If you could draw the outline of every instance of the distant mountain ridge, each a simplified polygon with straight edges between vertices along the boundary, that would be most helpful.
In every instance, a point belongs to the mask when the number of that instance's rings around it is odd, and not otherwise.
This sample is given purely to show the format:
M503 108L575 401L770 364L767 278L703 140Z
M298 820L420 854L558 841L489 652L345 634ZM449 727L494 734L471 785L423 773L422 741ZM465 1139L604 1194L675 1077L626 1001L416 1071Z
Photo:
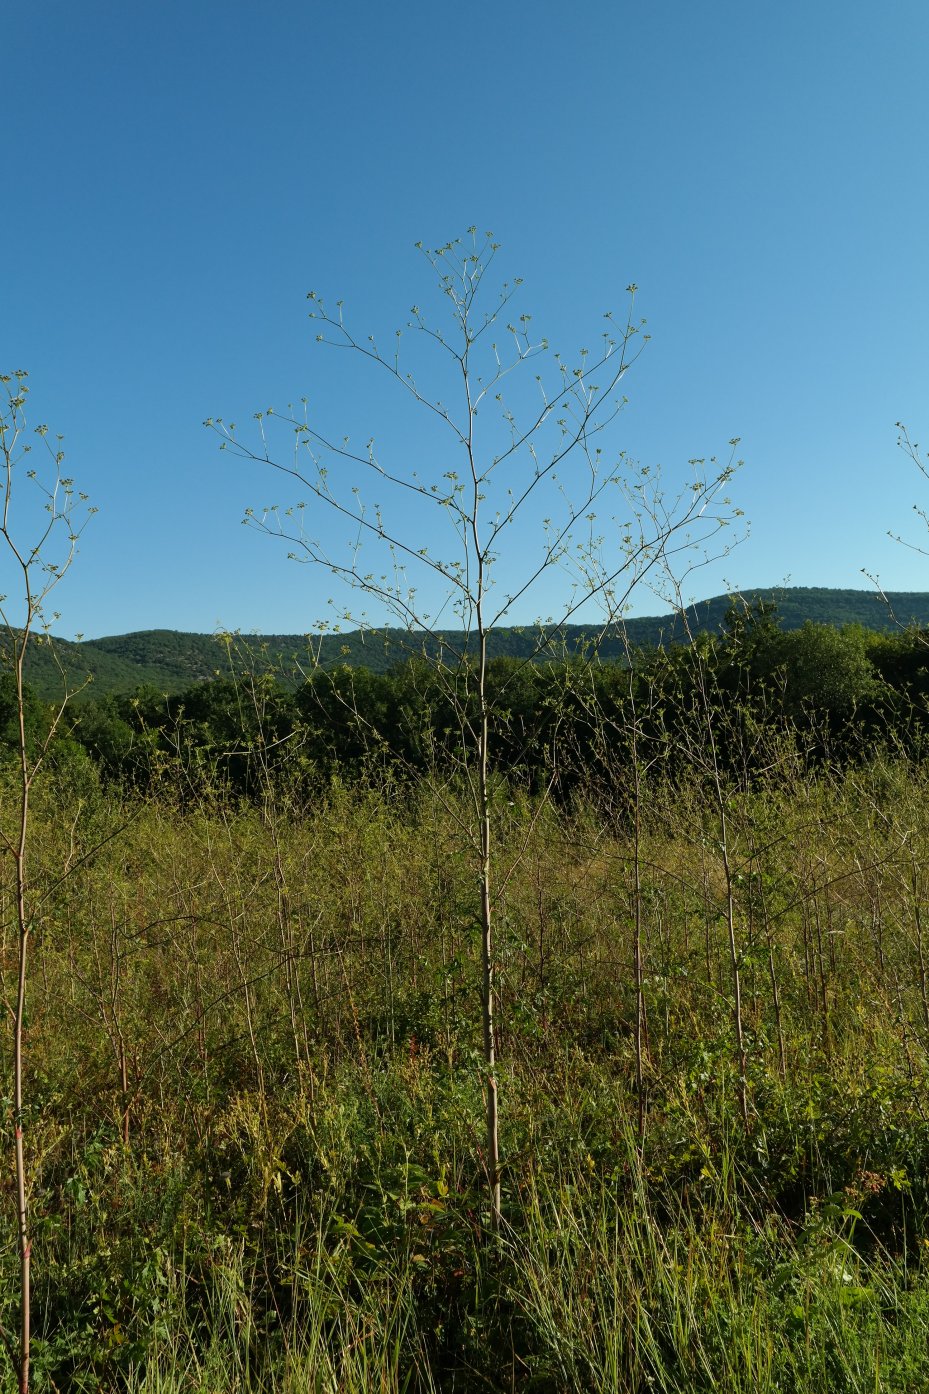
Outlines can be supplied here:
M135 632L76 643L59 639L33 644L28 661L27 679L39 694L50 699L61 693L61 669L72 686L90 678L85 694L92 697L149 686L169 694L244 669L274 674L287 683L295 683L318 666L329 668L343 664L383 671L412 654L453 652L461 647L462 631L444 630L433 636L395 629L302 635L234 635L231 645L225 637L161 629ZM738 594L745 603L760 600L776 603L781 626L790 631L809 621L837 626L856 624L877 631L913 624L929 628L929 592L888 592L884 598L871 591L823 588L789 587L747 590ZM686 629L679 614L627 618L623 627L611 625L598 645L602 657L622 657L628 645L645 648L687 640ZM500 628L491 635L490 655L532 658L539 650L539 626L528 625ZM733 596L718 595L688 607L688 624L693 632L719 632ZM564 625L558 645L549 644L548 657L583 651L600 631L594 625Z

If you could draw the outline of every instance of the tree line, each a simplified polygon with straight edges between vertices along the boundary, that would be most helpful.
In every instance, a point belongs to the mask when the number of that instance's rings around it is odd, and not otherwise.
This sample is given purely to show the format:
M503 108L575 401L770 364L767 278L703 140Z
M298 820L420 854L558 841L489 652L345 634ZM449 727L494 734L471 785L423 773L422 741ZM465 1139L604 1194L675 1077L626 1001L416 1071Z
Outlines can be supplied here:
M784 737L815 758L849 762L885 743L913 755L922 749L929 711L929 632L913 628L888 633L810 623L797 630L783 631L774 605L762 601L730 607L721 633L662 650L630 650L627 661L601 661L598 655L533 663L513 658L491 659L487 674L493 721L489 751L493 771L532 788L548 782L563 795L615 780L639 751L664 752L669 766L688 762L686 729L711 716L726 734L722 758L752 771L746 741ZM265 673L196 683L180 694L163 694L148 686L73 707L70 725L59 728L49 754L58 770L142 790L173 783L179 793L223 792L236 797L259 797L272 783L308 797L321 780L356 780L381 770L400 776L452 771L461 761L475 713L467 663L451 666L412 657L383 674L349 666L313 672L296 691ZM11 756L19 739L12 679L0 677L0 742ZM37 746L46 738L55 709L27 691L26 737Z

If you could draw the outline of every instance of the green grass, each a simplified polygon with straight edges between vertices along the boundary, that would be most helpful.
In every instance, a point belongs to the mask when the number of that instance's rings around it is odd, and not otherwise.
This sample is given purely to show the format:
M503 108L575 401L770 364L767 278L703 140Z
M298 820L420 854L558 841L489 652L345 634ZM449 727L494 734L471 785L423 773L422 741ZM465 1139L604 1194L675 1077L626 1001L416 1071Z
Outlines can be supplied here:
M467 848L468 806L448 788L331 788L306 810L122 802L94 785L39 788L32 869L37 920L27 1032L36 1389L86 1391L601 1391L916 1391L929 1388L928 1015L922 935L929 890L929 777L920 769L878 760L841 778L793 779L727 801L747 1048L748 1131L739 1116L724 890L713 808L695 788L649 790L640 863L647 1027L643 1136L635 1087L632 841L590 806L540 810L516 794L498 806L500 870L512 869L498 912L504 1232L490 1237L484 1168L475 870ZM0 1322L16 1330L11 1166L0 1183L8 1223L0 1253ZM14 977L8 884L1 884L0 990L8 1002ZM10 1363L0 1364L0 1389L14 1388Z

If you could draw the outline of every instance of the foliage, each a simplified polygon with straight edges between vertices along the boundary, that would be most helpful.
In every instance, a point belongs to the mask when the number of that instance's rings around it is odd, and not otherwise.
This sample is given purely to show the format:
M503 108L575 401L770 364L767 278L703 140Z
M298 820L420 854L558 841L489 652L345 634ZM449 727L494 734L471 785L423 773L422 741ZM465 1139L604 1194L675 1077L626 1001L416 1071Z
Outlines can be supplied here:
M73 643L56 637L52 646L31 645L27 661L27 675L37 694L52 701L57 693L61 667L78 683L90 674L94 680L90 695L98 699L111 694L129 695L140 686L175 695L219 675L231 676L224 637L155 629ZM299 685L309 670L347 665L384 673L413 657L437 657L439 652L463 648L463 634L454 630L438 630L434 639L395 628L375 631L349 630L302 635L239 635L236 642L243 659L238 671L272 672L290 689ZM858 625L869 631L891 633L903 626L929 626L929 595L922 592L890 592L883 596L871 591L786 587L769 592L745 591L744 602L775 604L781 627L790 632L807 624L836 626ZM603 660L623 659L628 649L648 649L680 641L686 636L679 615L665 614L653 617L630 617L601 638L598 649ZM489 640L491 657L532 658L539 644L537 626L498 626ZM689 607L688 624L693 633L721 634L732 602L730 596L716 596ZM585 625L563 625L564 646L568 655L587 651L598 632Z
M811 623L791 632L783 629L775 612L731 608L722 634L667 649L631 651L631 661L490 659L486 684L494 715L491 760L496 771L537 790L553 779L561 796L611 784L632 757L629 742L631 713L649 710L648 720L636 719L641 740L664 760L688 766L681 742L693 719L699 675L711 676L718 721L741 712L740 759L764 769L769 742L789 740L797 754L847 763L869 757L877 742L916 757L923 748L929 704L929 643L919 629L879 635L854 625L841 630ZM320 780L366 778L374 768L405 778L451 768L460 757L464 720L474 720L466 666L452 671L419 656L382 673L346 665L311 671L295 691L259 668L236 680L220 677L171 696L151 687L82 704L69 736L86 750L102 777L136 789L172 787L184 798L216 789L260 799L268 777L296 798L312 798ZM29 721L36 734L46 730L51 713L30 693ZM755 756L745 756L748 728L754 731ZM252 651L238 649L240 673Z

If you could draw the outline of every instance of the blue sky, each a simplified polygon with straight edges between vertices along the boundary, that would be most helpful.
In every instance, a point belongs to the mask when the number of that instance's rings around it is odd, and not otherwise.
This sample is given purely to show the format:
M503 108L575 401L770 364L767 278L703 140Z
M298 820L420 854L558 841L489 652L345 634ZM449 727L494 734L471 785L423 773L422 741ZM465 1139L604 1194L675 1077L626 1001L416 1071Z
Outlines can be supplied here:
M284 547L239 525L245 508L298 501L279 476L221 453L201 422L212 414L247 423L253 411L306 396L327 431L403 442L425 473L436 466L427 435L403 434L394 398L342 356L317 352L305 297L310 287L345 302L357 327L387 336L415 301L429 309L429 277L412 243L440 244L475 223L498 236L500 274L524 277L521 307L566 356L596 335L633 280L652 341L623 384L629 400L612 442L675 483L693 456L726 455L733 435L746 462L731 491L752 525L749 540L693 582L696 593L776 583L864 587L863 566L893 589L929 589L929 560L888 541L888 529L920 538L912 508L929 490L896 447L896 420L929 432L925 53L929 52L929 9L923 1L787 0L779 5L593 2L571 11L560 4L395 5L193 0L128 4L43 0L4 17L5 192L0 367L29 369L32 417L65 434L69 469L99 508L57 601L60 633L93 636L151 627L304 632L329 615L330 578L287 561ZM509 558L516 569L539 540L528 535ZM656 610L646 593L634 609Z

